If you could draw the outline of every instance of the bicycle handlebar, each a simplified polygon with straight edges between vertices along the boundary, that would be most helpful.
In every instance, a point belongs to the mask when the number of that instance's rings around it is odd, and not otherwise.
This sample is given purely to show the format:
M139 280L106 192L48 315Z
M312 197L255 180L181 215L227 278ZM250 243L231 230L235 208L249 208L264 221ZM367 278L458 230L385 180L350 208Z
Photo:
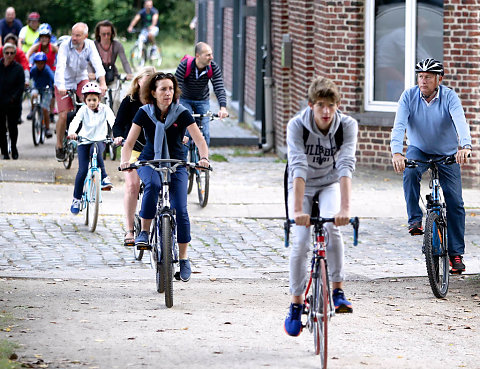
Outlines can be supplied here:
M405 166L409 168L414 168L418 167L418 163L427 164L439 163L448 165L456 163L456 159L455 154L454 154L446 156L442 156L436 159L430 159L426 161L413 159L405 159Z
M161 164L167 163L171 164L174 163L173 167L161 167L164 168L168 168L173 174L178 166L187 166L187 167L200 169L213 171L212 167L207 167L201 166L196 163L187 162L183 160L175 159L155 159L153 160L140 160L130 164L129 167L125 168L118 167L118 170L121 171L136 169L143 166L148 166L155 170L159 169L161 166Z
M81 136L77 136L77 139L76 139L80 144L80 142L95 143L101 142L106 143L113 143L113 142L112 138L108 137L104 138L106 139L95 141L93 141L87 138Z
M209 120L219 119L219 117L218 113L216 114L215 114L210 111L206 112L208 113L200 114L194 113L193 112L192 117L197 118L201 118L208 117L211 119ZM229 115L226 116L229 117Z
M358 245L358 236L359 222L359 218L357 217L353 217L349 219L349 224L351 224L353 228L353 245L356 246ZM310 220L312 224L318 224L322 225L329 222L333 223L335 222L335 218L312 217L311 216ZM287 235L289 231L289 228L291 224L295 224L295 220L291 219L289 219L287 223L286 221L285 228L285 247L288 247L289 238Z

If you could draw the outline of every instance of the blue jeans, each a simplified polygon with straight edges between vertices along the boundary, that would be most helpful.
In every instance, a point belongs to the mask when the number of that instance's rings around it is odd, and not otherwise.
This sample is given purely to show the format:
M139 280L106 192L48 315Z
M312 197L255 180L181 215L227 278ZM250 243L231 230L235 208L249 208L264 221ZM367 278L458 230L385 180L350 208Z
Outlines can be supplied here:
M437 163L439 174L439 180L443 193L446 204L446 208L448 239L448 251L450 256L463 255L465 247L464 237L465 229L465 213L464 204L462 196L462 187L460 166L457 163L448 165ZM428 168L428 165L419 163L418 168L406 168L403 175L403 184L408 216L408 223L411 224L422 221L423 214L419 205L420 189L420 182L423 174ZM421 160L426 160L440 157L437 155L426 154L414 146L408 146L406 156L408 159Z
M86 176L88 172L90 157L93 152L93 144L85 144L77 146L77 150L79 166L75 181L74 192L74 198L81 199L83 191L83 187ZM103 159L103 152L105 148L105 144L102 142L97 144L98 148L97 157L97 165L101 171L101 179L105 178L107 175L104 164Z
M189 100L180 98L180 104L184 106L192 113L201 114L205 114L209 111L210 107L209 100ZM210 138L209 127L210 117L205 117L203 118L195 118L198 126L202 126L202 131L208 146L210 143ZM187 136L190 137L188 133L187 131Z
M172 208L176 210L177 236L178 243L187 243L191 241L190 230L190 225L187 207L187 196L188 174L185 167L179 167L176 172L171 175L171 180L169 188L170 201ZM141 206L140 217L144 219L153 219L155 215L157 206L158 196L161 186L160 174L149 167L141 167L137 169L138 174L145 186L144 191L143 198Z

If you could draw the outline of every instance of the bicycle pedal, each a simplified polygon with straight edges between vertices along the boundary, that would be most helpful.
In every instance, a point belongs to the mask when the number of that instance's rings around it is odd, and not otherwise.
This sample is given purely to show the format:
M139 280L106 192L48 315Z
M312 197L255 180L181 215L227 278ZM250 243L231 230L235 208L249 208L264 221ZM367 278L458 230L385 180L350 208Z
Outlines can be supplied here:
M178 280L182 279L180 277L180 272L178 271L174 274L174 278L177 280Z
M152 249L151 245L136 245L137 250L142 251L140 250L148 251Z

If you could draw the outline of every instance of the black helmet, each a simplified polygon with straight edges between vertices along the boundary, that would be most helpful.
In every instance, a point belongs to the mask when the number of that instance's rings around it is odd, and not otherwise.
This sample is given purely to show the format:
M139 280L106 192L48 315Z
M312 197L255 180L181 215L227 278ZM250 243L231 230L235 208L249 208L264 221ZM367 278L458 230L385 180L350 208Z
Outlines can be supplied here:
M444 75L444 68L441 62L438 61L432 58L425 58L427 59L422 60L416 64L415 68L415 72L418 73L423 72L427 72L439 74L442 76Z

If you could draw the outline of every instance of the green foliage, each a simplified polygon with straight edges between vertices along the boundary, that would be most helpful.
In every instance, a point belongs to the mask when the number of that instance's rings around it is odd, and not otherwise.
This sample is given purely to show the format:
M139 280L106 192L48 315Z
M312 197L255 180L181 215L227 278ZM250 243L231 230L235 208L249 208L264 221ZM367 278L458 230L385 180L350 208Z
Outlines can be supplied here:
M88 24L92 32L97 22L106 19L112 20L119 35L126 36L126 30L131 20L143 5L143 0L84 0L80 1L50 0L20 1L0 0L0 18L4 18L4 11L9 6L15 6L17 18L25 24L28 13L35 11L39 12L41 16L41 22L49 22L56 35L68 34L73 24L80 21ZM194 0L154 0L154 5L159 11L159 18L160 38L173 37L178 40L184 40L194 44L194 32L189 29L188 25L194 15L195 9Z

